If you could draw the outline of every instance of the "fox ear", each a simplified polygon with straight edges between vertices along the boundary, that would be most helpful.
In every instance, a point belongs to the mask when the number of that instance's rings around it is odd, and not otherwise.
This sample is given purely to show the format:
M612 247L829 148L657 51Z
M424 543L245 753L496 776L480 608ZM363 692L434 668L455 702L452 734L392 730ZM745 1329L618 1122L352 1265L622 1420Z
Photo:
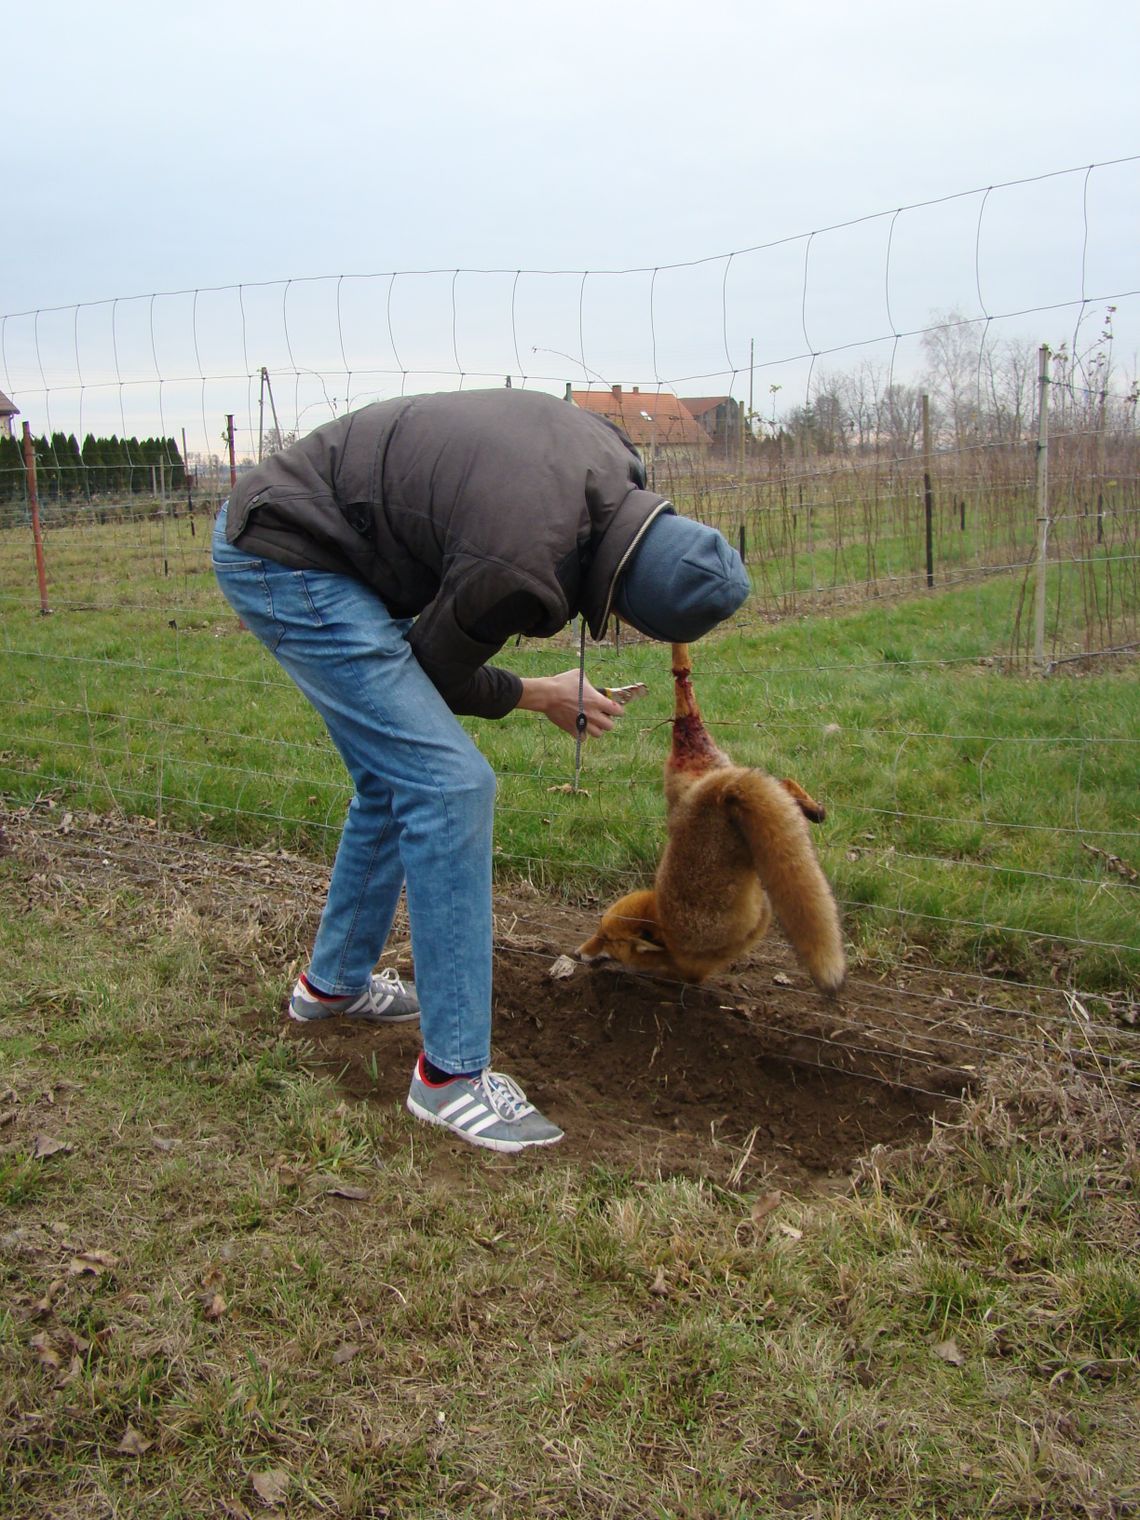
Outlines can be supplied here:
M780 783L788 792L808 820L817 823L824 821L826 817L826 810L824 806L813 799L797 782L790 778L783 778Z
M646 923L639 926L638 937L634 943L636 951L643 953L665 949L665 943L658 928L654 925Z

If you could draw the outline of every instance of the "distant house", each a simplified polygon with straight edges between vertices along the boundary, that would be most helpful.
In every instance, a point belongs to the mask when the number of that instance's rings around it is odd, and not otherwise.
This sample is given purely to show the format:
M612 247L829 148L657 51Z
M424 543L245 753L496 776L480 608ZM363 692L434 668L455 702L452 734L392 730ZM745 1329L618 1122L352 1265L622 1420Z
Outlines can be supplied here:
M575 405L604 417L622 428L652 468L657 461L695 462L706 455L711 446L711 439L680 400L672 393L655 390L642 390L636 386L627 391L619 384L605 390L570 390L570 398Z
M730 396L681 397L681 403L710 437L721 452L726 449L740 450L740 430L743 419L743 404Z
M0 427L11 437L14 433L14 419L19 413L19 408L0 390Z

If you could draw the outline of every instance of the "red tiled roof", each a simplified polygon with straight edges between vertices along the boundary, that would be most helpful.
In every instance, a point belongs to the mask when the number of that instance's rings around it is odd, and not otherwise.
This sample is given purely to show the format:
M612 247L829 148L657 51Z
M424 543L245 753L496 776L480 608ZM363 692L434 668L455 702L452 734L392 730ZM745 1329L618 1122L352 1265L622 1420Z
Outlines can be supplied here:
M696 397L681 398L681 402L694 418L700 422L706 413L713 411L721 405L733 403L734 398L726 395L718 396Z
M604 417L620 426L634 444L639 447L682 446L706 447L710 442L709 436L677 397L669 392L615 386L606 390L573 390L570 397L577 406Z

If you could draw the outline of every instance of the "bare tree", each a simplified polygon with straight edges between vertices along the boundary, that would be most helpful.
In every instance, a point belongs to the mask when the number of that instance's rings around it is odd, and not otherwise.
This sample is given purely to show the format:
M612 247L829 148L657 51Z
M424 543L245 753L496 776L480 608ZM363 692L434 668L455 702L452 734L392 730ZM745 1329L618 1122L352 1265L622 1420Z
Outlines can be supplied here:
M261 457L263 458L276 453L290 446L297 441L297 433L293 431L282 431L278 426L270 426L265 432L261 441Z
M887 444L895 457L907 455L915 451L922 424L921 389L912 385L896 383L887 387L880 400L878 430L880 438Z
M1037 345L1030 340L1012 340L984 345L979 357L985 406L980 420L986 441L1011 444L1024 441L1034 426L1036 403Z
M936 315L936 323L923 333L921 342L927 363L927 383L930 395L938 404L939 414L955 448L961 449L976 441L980 432L980 405L981 349L984 333L984 323L967 318L957 311Z
M837 385L844 402L852 444L859 453L870 453L879 446L883 394L887 385L887 371L865 358L854 371L839 378Z

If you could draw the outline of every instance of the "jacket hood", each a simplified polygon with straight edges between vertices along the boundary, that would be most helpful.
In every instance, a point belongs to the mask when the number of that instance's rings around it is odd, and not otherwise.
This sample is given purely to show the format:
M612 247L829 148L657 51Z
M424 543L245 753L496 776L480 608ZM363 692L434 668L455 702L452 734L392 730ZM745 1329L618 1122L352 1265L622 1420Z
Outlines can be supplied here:
M613 607L618 579L652 522L662 513L675 511L672 504L654 492L635 488L630 490L595 544L591 561L585 576L582 597L582 612L593 640L603 640Z

